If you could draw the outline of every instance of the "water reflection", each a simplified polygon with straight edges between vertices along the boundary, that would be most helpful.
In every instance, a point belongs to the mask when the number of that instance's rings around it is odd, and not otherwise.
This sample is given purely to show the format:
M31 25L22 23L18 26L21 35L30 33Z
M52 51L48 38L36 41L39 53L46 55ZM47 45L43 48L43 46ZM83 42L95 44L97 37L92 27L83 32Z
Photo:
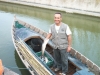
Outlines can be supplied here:
M25 69L26 68L19 57L16 51L15 50L15 55L16 63L21 73L20 75L31 75L27 69ZM21 69L19 68L23 68L23 69Z
M26 16L26 14L31 17L33 17L33 16L37 18L43 19L50 20L51 17L52 19L52 17L55 12L55 11L48 10L48 12L46 9L44 10L40 8L27 6L15 5L9 4L5 3L7 4L3 3L0 3L0 10L8 12L11 12L17 14L25 14Z

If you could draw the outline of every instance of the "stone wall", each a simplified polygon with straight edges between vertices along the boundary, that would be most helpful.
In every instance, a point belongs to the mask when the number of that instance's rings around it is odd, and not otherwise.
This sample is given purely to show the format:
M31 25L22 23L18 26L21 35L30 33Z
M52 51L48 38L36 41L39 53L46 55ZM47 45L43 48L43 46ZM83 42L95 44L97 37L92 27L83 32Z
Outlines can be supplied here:
M27 5L39 7L50 9L64 11L68 13L77 13L82 14L95 16L100 17L100 0L0 0L0 1L4 1L9 2L22 4Z

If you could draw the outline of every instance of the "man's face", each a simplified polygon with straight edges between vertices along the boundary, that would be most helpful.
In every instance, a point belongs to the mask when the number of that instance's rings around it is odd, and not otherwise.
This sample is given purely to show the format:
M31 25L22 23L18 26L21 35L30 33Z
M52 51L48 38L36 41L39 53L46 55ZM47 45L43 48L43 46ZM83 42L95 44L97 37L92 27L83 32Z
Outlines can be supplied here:
M59 25L62 19L60 14L55 14L54 16L54 20L55 24Z

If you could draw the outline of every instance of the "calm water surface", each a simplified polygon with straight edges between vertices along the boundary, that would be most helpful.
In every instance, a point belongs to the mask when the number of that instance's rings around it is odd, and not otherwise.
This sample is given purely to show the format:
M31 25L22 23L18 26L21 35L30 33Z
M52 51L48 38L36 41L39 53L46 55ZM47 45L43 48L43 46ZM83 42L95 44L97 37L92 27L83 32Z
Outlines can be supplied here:
M11 34L11 28L14 17L14 15L16 15L18 19L25 21L30 24L35 25L35 26L40 28L48 32L49 27L53 22L53 16L56 11L49 10L37 8L36 7L32 7L17 5L14 4L0 3L0 59L2 59L3 63L3 65L10 68L14 71L20 74L21 75L30 75L27 70L19 70L16 68L24 68L24 66L20 60L16 52L12 41ZM67 23L69 26L72 32L72 40L73 38L72 47L75 49L80 52L88 58L99 66L100 66L100 34L100 18L93 17L89 16L80 15L76 14L70 14L62 12L63 16L63 22ZM12 67L14 68L11 68Z

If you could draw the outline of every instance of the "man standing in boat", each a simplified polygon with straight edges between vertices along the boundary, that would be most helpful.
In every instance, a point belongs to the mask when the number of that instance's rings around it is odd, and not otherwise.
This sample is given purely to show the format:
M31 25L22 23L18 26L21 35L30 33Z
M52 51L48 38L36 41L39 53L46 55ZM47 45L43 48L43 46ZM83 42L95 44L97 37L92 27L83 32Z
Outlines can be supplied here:
M52 35L52 41L54 44L54 58L56 62L55 65L56 63L55 72L56 72L60 70L62 70L62 75L66 75L66 74L68 70L68 53L71 49L71 34L72 34L68 25L62 22L62 17L61 13L55 13L54 16L54 21L55 23L50 26L49 32L45 40L44 39L44 44L45 42L46 44Z

